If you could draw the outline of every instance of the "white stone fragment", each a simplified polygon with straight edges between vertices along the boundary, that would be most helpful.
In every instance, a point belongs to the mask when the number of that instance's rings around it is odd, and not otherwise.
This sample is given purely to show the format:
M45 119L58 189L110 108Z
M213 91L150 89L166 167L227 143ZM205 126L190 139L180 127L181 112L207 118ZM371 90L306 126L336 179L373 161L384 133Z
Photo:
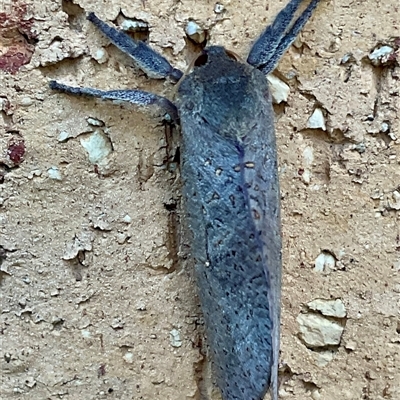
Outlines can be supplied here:
M28 179L33 179L34 177L38 177L42 175L42 171L40 169L37 169L30 171L27 176Z
M56 166L50 167L47 171L49 178L52 179L61 181L62 180L62 176L60 171L59 170Z
M127 352L123 355L123 359L129 364L132 364L134 361L134 357L133 353L128 351L129 352Z
M74 237L71 241L67 243L65 252L62 258L65 260L71 260L75 258L81 251L92 251L92 243L94 239L94 233L90 232L83 231L79 234L74 236Z
M345 344L344 346L347 350L354 351L357 349L357 342L353 340L348 340Z
M144 31L148 30L148 23L140 20L124 19L120 26L123 31L132 31L130 32Z
M329 273L330 271L334 270L336 265L336 261L332 254L331 254L327 252L321 252L318 256L315 261L315 265L314 270L317 272Z
M86 119L88 124L94 126L100 127L104 126L104 122L103 121L96 118L90 117L89 117Z
M20 102L20 105L26 107L28 107L33 104L33 99L29 97L23 97Z
M312 175L311 169L314 161L314 154L313 147L311 146L306 146L303 151L303 163L304 169L303 173L301 177L304 183L309 184L311 183L311 179Z
M316 359L318 367L323 367L333 360L335 353L335 352L331 350L327 350L325 351L320 351L318 352L317 361Z
M307 127L311 129L321 129L325 131L326 131L326 127L325 120L322 109L318 108L316 108L310 117L307 123Z
M110 140L102 131L96 131L90 135L86 138L82 138L80 141L82 146L84 147L87 152L89 157L89 161L93 164L100 164L112 151L112 146Z
M61 131L58 137L58 141L62 142L66 140L70 137L70 133L66 131Z
M307 347L314 348L330 346L337 346L339 345L344 328L339 323L330 320L320 315L308 313L310 314L300 314L297 318L300 328L300 336L306 345Z
M288 96L290 92L290 87L284 82L273 74L268 74L267 78L271 92L272 99L274 104L279 104L282 102L287 102Z
M146 304L145 302L140 300L140 301L137 302L135 306L136 308L136 310L141 311L146 311Z
M216 3L214 8L214 12L217 14L218 14L222 13L225 9L225 8L222 4L218 3Z
M343 303L340 299L332 300L316 299L306 304L312 310L317 311L326 316L334 317L339 318L344 318L346 315L346 311L345 307Z
M81 333L83 337L83 338L87 339L91 337L91 332L89 330L83 329L82 328Z
M176 329L172 329L170 332L170 342L173 347L180 347L182 346L182 342L180 332Z
M101 215L98 215L91 217L91 226L96 229L98 229L102 231L110 231L112 230L112 226L107 220L107 215L103 214L99 214Z
M111 326L112 328L117 330L119 329L123 329L125 322L118 318L114 318L112 322L111 321Z
M132 218L127 214L123 217L123 222L128 224L132 222Z
M386 122L382 122L380 129L380 130L382 133L386 133L388 132L390 127L388 123Z
M389 201L389 207L394 210L400 210L400 192L396 190L392 193L393 202Z
M26 386L30 387L28 388L33 388L36 384L36 382L33 377L25 377L24 381Z
M188 37L197 43L202 43L205 41L206 37L206 33L197 23L193 21L189 21L186 26L185 31Z
M101 64L105 63L108 59L108 54L104 48L98 48L93 54L93 58L100 64Z
M394 53L394 48L393 48L389 46L385 45L375 49L372 53L368 55L368 57L373 65L378 66L387 62L391 54Z

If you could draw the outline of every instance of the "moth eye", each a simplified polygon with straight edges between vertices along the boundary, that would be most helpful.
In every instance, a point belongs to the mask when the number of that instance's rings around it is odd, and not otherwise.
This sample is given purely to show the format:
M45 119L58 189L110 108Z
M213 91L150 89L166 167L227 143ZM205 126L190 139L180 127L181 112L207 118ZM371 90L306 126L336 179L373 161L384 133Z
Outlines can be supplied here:
M208 61L208 54L204 52L195 60L194 65L195 66L197 67L205 65Z

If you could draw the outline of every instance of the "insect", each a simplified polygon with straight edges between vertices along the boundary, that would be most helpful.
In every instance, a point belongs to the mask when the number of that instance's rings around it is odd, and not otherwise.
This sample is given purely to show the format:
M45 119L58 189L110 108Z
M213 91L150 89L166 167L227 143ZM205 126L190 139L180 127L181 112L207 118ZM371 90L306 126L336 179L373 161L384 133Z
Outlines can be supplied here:
M208 47L195 59L191 73L185 75L143 42L136 41L97 18L93 12L87 18L121 50L128 54L149 77L166 78L179 83L175 102L154 94L138 90L116 90L108 91L67 86L52 80L49 87L62 92L159 108L181 126L181 168L185 216L191 237L191 254L195 263L195 273L217 385L220 389L224 400L261 400L270 386L273 400L278 399L278 375L281 269L280 199L273 109L265 75L271 72L283 54L309 19L319 0L311 0L296 20L295 15L303 0L291 0L259 37L252 47L245 64L236 55L218 46Z

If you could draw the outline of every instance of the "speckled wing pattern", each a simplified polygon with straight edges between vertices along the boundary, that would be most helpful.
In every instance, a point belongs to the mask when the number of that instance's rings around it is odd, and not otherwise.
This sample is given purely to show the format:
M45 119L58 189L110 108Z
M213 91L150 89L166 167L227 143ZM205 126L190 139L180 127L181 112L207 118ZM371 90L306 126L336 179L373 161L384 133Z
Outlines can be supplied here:
M207 50L207 64L194 70L180 85L178 101L183 134L182 171L187 222L193 237L192 250L207 336L218 384L224 400L261 400L271 384L276 389L279 336L281 245L279 214L279 193L275 138L273 124L274 118L265 77L261 72L248 65L242 64L229 58L222 48L212 47Z

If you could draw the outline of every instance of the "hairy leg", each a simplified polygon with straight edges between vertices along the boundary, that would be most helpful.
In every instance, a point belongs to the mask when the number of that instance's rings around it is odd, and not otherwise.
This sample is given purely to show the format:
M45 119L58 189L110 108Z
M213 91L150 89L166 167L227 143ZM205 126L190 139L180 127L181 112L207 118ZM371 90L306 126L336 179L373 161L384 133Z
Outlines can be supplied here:
M296 21L292 24L293 17L303 0L291 0L288 4L277 16L271 25L269 25L256 41L250 51L247 62L267 74L273 70L283 54L296 38L298 34L309 19L320 0L312 0Z
M147 92L139 90L117 90L105 91L89 88L74 87L62 84L55 81L50 81L49 85L51 89L60 91L61 92L76 95L87 96L99 98L103 100L110 100L116 103L129 103L141 106L153 106L157 107L167 114L172 122L178 122L178 115L176 106L166 98Z
M159 79L170 77L173 81L177 81L181 78L183 74L180 70L173 67L171 65L165 58L152 49L144 42L135 40L123 32L116 29L110 26L101 20L92 12L88 14L87 19L95 25L104 35L108 37L113 44L132 58L140 69L144 71L149 77Z

